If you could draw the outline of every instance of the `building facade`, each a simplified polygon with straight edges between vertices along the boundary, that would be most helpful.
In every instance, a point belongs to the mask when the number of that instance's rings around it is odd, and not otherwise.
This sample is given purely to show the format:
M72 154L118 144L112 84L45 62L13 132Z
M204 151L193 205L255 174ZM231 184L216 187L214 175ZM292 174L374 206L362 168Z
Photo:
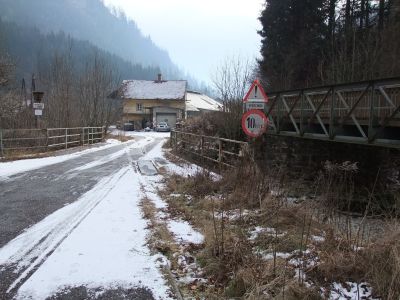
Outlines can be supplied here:
M129 122L133 123L136 129L141 129L153 126L160 122L167 122L173 129L178 121L179 122L185 118L187 87L187 81L183 80L163 80L160 73L155 81L143 80L124 80L119 90L120 97L122 98L123 110L122 122Z

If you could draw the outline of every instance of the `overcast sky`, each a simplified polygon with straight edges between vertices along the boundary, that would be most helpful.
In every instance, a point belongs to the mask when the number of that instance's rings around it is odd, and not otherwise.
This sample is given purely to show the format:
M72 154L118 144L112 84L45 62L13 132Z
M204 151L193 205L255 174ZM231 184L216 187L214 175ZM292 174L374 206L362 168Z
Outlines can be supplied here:
M253 59L259 56L260 38L256 31L260 29L258 18L263 7L264 0L135 0L104 0L105 4L122 8L128 17L133 19L145 35L150 35L153 41L159 46L168 51L173 61L181 68L200 80L209 82L211 73L226 56L239 55Z

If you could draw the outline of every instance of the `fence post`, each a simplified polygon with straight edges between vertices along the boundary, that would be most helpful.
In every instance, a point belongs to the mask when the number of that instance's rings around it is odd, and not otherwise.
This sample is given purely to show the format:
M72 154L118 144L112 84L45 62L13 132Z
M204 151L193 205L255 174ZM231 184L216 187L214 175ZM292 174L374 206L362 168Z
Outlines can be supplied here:
M68 130L66 127L65 132L65 149L69 148L68 147L68 138L67 133L68 135Z
M175 152L177 152L178 146L178 134L175 130L174 135L174 144Z
M1 129L0 132L0 151L1 157L4 157L3 142L3 133Z
M222 153L223 155L222 150L222 143L221 139L218 139L219 148L219 152L218 159L220 168L221 168L222 162Z
M105 133L106 128L104 125L101 129L102 137L101 141L103 142L105 138L106 132Z
M201 155L203 158L204 154L204 136L201 136L200 147L201 147L200 152L201 150Z
M84 146L84 127L82 127L81 132L81 145Z
M49 131L47 127L46 129L46 153L48 151L49 145Z

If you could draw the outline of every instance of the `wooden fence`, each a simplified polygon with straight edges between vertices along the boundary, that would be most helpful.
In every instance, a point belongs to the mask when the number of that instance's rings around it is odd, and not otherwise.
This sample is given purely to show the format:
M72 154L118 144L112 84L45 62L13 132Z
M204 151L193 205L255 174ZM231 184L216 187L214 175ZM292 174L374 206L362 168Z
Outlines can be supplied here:
M21 151L25 150L36 151L47 151L53 149L68 148L81 145L87 145L99 142L104 140L104 127L78 127L76 128L58 128L36 129L0 129L0 155L3 156L8 152L13 151Z
M203 159L208 160L219 165L219 166L234 167L242 158L247 157L250 153L250 149L249 144L245 142L209 136L199 135L191 133L179 131L171 131L171 144L176 152L181 151L189 153Z

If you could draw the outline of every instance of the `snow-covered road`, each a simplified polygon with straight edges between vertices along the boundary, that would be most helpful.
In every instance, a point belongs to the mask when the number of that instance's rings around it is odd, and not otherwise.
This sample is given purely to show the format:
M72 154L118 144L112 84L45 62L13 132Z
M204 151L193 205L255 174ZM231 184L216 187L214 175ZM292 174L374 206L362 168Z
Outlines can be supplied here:
M92 151L50 164L44 158L42 167L40 161L26 161L26 165L35 166L27 171L13 172L11 165L0 165L4 177L0 181L0 207L3 221L0 221L0 244L3 236L3 246L0 250L0 299L56 299L63 292L67 293L63 299L73 299L94 298L101 294L111 291L127 299L171 299L171 291L158 266L166 261L161 255L152 255L146 245L147 221L143 219L139 204L142 197L141 187L150 179L137 172L134 162L140 159L155 158L161 151L162 137L141 137L134 141L96 151ZM21 234L9 228L15 220L20 221L19 227L25 226ZM45 211L29 218L33 210L32 205L39 204ZM44 194L52 190L50 198ZM84 189L76 189L80 185L85 185ZM156 149L145 155L155 145ZM24 164L19 162L19 171ZM18 220L27 218L29 222Z

